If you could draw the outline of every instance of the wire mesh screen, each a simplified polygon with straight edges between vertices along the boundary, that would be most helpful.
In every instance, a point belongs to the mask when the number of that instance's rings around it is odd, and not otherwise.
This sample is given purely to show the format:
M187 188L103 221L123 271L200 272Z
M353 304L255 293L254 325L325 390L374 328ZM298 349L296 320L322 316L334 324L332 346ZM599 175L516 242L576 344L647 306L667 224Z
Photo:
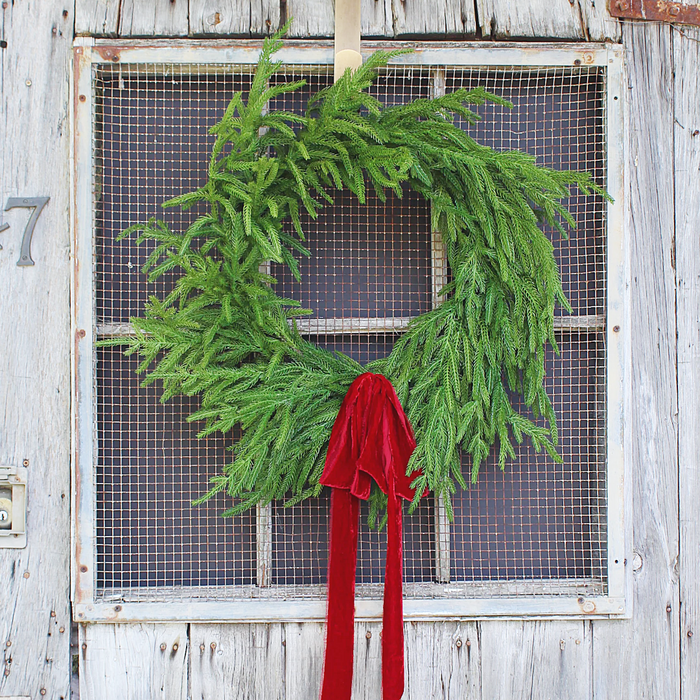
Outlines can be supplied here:
M97 416L96 499L97 591L109 600L140 600L243 597L268 595L323 596L327 565L329 495L287 508L283 502L227 520L219 516L231 504L223 494L199 508L190 505L227 461L234 434L197 440L198 426L186 422L197 401L183 398L159 404L159 386L140 387L134 358L123 357L119 348L102 348L96 354ZM438 571L448 557L450 580L468 594L509 595L508 582L532 582L531 593L605 591L605 220L601 199L573 193L568 205L579 225L566 242L552 236L574 316L560 318L560 356L548 355L548 389L559 417L561 465L523 445L503 474L493 460L483 467L478 483L455 497L449 544L436 542L438 512L430 497L404 523L404 575L407 596L445 595ZM212 140L207 129L218 121L235 90L246 92L251 81L250 66L101 65L94 72L95 310L98 336L129 335L129 319L140 314L148 295L168 292L175 280L175 272L149 285L140 270L152 247L114 238L125 228L155 215L181 231L202 212L160 208L162 201L204 184ZM347 192L330 192L335 200L314 220L302 220L312 257L299 257L302 282L296 282L284 267L272 265L279 295L296 299L315 312L301 323L302 331L318 344L350 355L363 363L387 355L410 319L431 309L446 270L439 235L430 231L430 205L409 190L401 198L391 193L383 203L374 193L363 207ZM445 67L429 69L393 67L384 71L373 92L386 104L397 104L446 90L479 85L514 102L513 111L487 104L477 109L485 120L467 129L479 141L499 149L519 148L538 156L538 162L560 169L589 170L605 184L604 73L601 68L543 69L501 68L469 69ZM369 530L362 520L357 575L360 595L375 596L383 576L386 533ZM279 97L271 108L303 112L309 96L332 81L330 66L295 66L282 71L275 80L308 79L307 88ZM261 580L261 564L272 573ZM260 525L269 520L269 536Z

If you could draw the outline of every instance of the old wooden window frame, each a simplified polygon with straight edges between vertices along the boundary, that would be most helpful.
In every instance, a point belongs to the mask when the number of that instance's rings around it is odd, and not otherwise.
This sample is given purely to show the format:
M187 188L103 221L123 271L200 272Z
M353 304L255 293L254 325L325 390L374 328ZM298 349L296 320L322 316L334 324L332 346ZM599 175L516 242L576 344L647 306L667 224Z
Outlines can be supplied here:
M255 63L260 46L258 41L213 42L171 41L121 41L77 39L74 47L73 174L72 200L74 377L73 410L73 599L76 618L81 621L152 621L171 620L268 621L321 620L325 615L325 601L279 599L218 601L109 603L97 599L95 592L95 497L93 479L95 382L93 357L97 333L94 316L92 152L93 140L92 78L95 65L119 61L131 64L210 64L215 71L217 65ZM559 595L530 595L514 581L509 596L463 598L464 590L448 583L435 583L435 598L405 600L406 620L509 617L557 618L628 617L631 613L629 512L624 508L629 487L625 477L623 434L624 376L629 338L625 299L626 279L623 202L623 66L620 45L524 44L414 43L415 53L398 58L400 64L426 66L604 66L606 70L606 101L607 185L616 203L607 205L607 316L605 328L607 368L607 594L599 596ZM331 42L292 42L277 55L288 64L332 64L334 56ZM449 579L448 525L443 506L436 504L436 581ZM357 619L375 619L381 616L382 600L356 600ZM433 236L432 263L434 278L445 273L439 237ZM258 508L257 521L260 532L269 531L270 508ZM264 557L271 544L258 534L258 553ZM362 44L368 53L397 43Z

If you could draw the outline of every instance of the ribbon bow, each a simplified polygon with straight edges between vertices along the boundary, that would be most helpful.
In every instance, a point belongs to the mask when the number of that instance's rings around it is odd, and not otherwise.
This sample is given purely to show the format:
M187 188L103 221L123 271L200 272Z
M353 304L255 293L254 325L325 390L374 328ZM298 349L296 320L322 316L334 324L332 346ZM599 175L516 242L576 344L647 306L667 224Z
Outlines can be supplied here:
M410 483L417 473L410 478L406 475L407 464L416 445L412 429L390 382L381 375L366 373L357 378L349 388L333 427L321 483L332 488L326 648L320 700L351 700L354 633L354 606L359 500L369 498L372 478L388 497L388 535L383 613L382 656L382 687L384 700L400 700L404 689L403 602L402 595L402 511L399 496L411 501L415 495Z

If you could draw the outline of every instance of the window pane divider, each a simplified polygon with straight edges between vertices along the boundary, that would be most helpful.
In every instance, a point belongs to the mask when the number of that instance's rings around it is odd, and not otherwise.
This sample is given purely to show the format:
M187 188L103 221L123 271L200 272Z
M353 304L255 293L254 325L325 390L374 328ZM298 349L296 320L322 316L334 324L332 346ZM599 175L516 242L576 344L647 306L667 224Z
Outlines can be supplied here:
M272 553L273 519L271 503L263 504L257 503L256 508L256 565L257 587L266 588L270 586L272 581L273 559ZM259 272L267 276L271 276L271 262L268 260L259 265Z
M373 317L371 318L326 318L296 319L296 326L302 336L326 335L340 335L396 333L404 331L415 317ZM554 322L555 331L577 330L586 331L602 331L606 329L605 315L578 315L555 317ZM102 338L130 337L135 335L135 331L131 323L97 323L97 337ZM441 236L433 233L434 251L443 244L434 242Z
M436 495L434 508L435 518L434 528L435 536L435 578L438 583L450 583L450 555L451 531L446 502L444 495ZM432 210L431 213L431 305L434 309L444 301L440 294L447 281L448 265L446 249L441 232L432 226ZM432 97L437 98L445 95L445 71L441 67L432 71Z

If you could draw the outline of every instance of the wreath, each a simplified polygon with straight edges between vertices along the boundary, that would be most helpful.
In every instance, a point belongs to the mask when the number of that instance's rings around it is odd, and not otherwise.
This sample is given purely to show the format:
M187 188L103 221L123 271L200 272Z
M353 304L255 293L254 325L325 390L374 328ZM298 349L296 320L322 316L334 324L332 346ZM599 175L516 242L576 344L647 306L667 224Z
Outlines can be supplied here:
M563 292L552 244L539 227L545 222L563 234L575 221L562 203L573 185L586 194L607 196L588 174L537 167L534 157L517 151L499 152L478 143L453 123L454 115L471 124L480 118L467 107L489 101L510 108L510 103L480 88L386 108L367 91L384 65L403 51L375 52L362 67L311 97L304 116L270 108L276 97L300 89L306 81L270 83L281 63L271 59L282 44L283 31L265 40L248 95L235 94L219 123L210 130L216 136L205 185L162 205L186 209L204 202L206 210L182 233L155 219L125 229L120 238L138 232L137 242L156 241L144 267L150 282L172 269L181 273L172 291L162 298L151 296L142 318L132 318L135 333L126 352L141 354L145 383L162 381L162 402L178 394L201 395L201 407L187 419L206 422L198 437L240 429L231 460L197 504L223 489L237 501L222 515L232 515L277 498L291 505L318 493L329 437L342 401L352 381L366 371L385 375L392 383L414 429L417 445L407 469L418 497L427 489L445 497L450 517L450 493L467 486L462 470L461 453L471 456L471 481L495 444L501 469L524 437L558 461L556 417L544 387L546 343L558 351L553 326L555 304L570 308ZM275 293L276 280L265 271L268 260L283 264L300 280L296 254L308 255L301 220L303 212L314 218L336 190L348 189L365 205L369 186L383 202L389 189L400 198L407 187L430 202L433 226L444 238L452 280L442 289L442 304L412 320L388 356L363 366L344 354L322 349L300 336L295 319L313 311ZM375 487L370 500L370 524L383 508L385 496ZM520 394L527 409L519 413L510 399Z

